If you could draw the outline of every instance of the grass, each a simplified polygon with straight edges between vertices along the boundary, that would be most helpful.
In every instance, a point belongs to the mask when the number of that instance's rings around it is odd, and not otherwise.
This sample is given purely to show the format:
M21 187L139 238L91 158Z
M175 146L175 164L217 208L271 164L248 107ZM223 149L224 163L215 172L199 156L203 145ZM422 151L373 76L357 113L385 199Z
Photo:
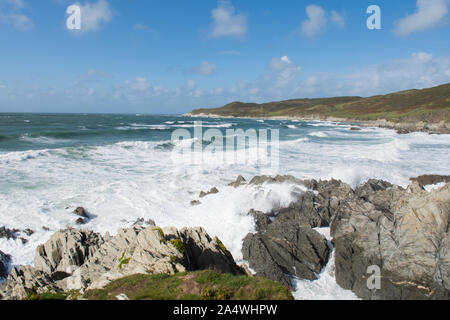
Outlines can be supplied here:
M112 282L103 289L97 290L90 290L85 293L84 298L91 300L115 300L117 295L124 293L132 300L293 300L291 292L283 286L273 281L261 277L237 276L230 274L224 274L210 270L206 270L189 273L181 273L173 275L162 274L156 275L135 275L126 277Z
M221 116L248 117L315 117L324 118L331 117L352 120L376 120L383 119L394 122L411 121L422 121L432 123L436 123L444 120L448 122L450 118L450 83L436 87L419 90L410 90L365 98L359 97L342 97L311 99L298 99L260 104L250 103L234 102L220 108L210 109L199 109L192 111L192 114L215 114Z

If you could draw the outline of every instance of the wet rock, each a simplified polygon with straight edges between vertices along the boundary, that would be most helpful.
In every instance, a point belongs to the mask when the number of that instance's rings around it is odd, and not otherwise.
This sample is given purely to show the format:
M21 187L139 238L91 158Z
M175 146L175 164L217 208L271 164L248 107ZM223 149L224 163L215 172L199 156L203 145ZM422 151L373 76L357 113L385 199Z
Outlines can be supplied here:
M239 175L235 181L228 184L228 186L232 186L232 187L236 188L246 183L246 182L245 178L241 175Z
M207 192L201 191L199 195L200 198L202 198L206 196L211 194L215 194L219 193L219 190L215 187L214 187Z
M376 191L368 197L369 202L355 196L342 199L332 222L331 231L335 247L336 267L336 281L341 287L351 290L361 298L366 299L450 299L450 254L449 231L450 199L450 183L440 189L428 193L417 187L419 183L415 182L416 185L405 190L396 186L383 190ZM368 266L379 266L381 273L381 286L379 290L369 289L367 285L368 276L367 271Z
M79 207L74 210L74 212L75 214L83 218L85 218L89 219L90 217L87 211L82 207Z
M410 181L417 181L423 188L423 186L436 184L444 182L446 183L450 182L450 176L438 175L423 175L418 177L412 178L410 178Z
M0 238L5 238L9 240L12 239L14 240L17 239L18 233L21 231L18 229L9 229L3 226L4 227L0 227Z
M353 131L358 131L363 130L359 127L351 127L350 130Z
M88 219L83 218L79 218L74 222L78 225L83 225L88 223Z
M28 236L30 236L34 234L35 232L32 230L28 228L22 231Z
M258 231L263 231L267 230L268 225L271 223L271 218L273 218L273 216L268 216L270 215L263 212L252 209L248 212L248 215L252 216L254 219L257 232Z
M27 245L28 241L26 238L21 237L19 238L24 246L26 243Z
M7 275L11 258L10 256L0 251L0 280L5 278Z
M146 220L143 218L138 218L132 225L132 227L137 226L156 226L155 221L154 221L151 219Z
M245 260L248 261L250 267L256 271L256 275L266 277L282 284L288 287L292 287L290 276L295 276L301 279L313 280L317 279L316 274L320 272L327 262L329 256L330 250L327 244L327 240L320 234L314 230L308 227L298 227L284 223L278 223L276 219L275 222L269 225L265 233L250 234L244 239L242 252Z
M190 203L191 206L196 206L201 205L201 202L198 200L192 200Z

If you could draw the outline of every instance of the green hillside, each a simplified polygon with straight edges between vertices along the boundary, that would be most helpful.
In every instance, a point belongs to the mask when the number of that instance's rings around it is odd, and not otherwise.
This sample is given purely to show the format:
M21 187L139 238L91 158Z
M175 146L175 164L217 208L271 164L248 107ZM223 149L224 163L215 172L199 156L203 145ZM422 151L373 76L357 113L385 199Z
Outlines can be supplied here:
M450 83L440 86L419 90L408 90L385 95L375 96L366 98L358 97L342 97L311 99L297 99L259 104L251 103L233 102L220 108L210 109L198 109L191 112L192 115L211 114L222 116L245 117L297 117L338 118L353 120L374 120L385 119L392 122L413 121L422 121L430 123L437 123L443 120L448 122L450 118Z

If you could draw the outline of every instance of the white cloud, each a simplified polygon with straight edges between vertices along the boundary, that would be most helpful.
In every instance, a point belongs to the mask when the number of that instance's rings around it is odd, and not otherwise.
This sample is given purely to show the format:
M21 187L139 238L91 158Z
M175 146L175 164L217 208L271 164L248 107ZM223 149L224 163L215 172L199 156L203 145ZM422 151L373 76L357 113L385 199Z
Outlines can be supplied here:
M301 70L301 67L291 61L288 56L284 56L280 58L273 58L270 64L270 69L278 75L278 84L281 85L288 81L292 80Z
M31 18L26 15L23 11L28 8L28 4L22 0L0 0L0 23L12 25L16 29L20 31L27 31L32 30L34 26Z
M207 61L203 61L201 64L193 69L194 72L201 75L211 75L215 72L216 68L216 65Z
M415 13L407 16L400 20L395 23L394 33L400 36L405 36L415 32L423 31L431 28L435 27L444 21L448 13L448 0L417 0L417 9Z
M310 5L306 7L306 12L308 19L304 20L301 25L301 33L305 36L312 38L326 31L329 20L333 24L341 28L345 26L345 21L344 16L337 12L333 10L329 13L328 13L321 7L317 5Z
M137 91L144 92L149 90L152 86L150 82L148 81L146 77L136 77L135 79L131 81L127 80L126 83L127 88L131 89L133 91Z
M216 38L222 37L226 37L241 38L245 36L248 30L247 19L245 15L241 14L237 14L235 9L229 0L218 0L218 7L212 10L213 25L213 29L211 33L211 37Z
M322 32L326 29L327 19L325 10L319 6L315 5L310 5L306 7L306 12L308 19L302 22L301 30L304 35L308 37L313 37Z
M112 12L111 8L109 4L106 0L98 0L97 2L93 3L86 2L84 5L78 4L81 9L81 32L95 31L99 30L101 24L109 22L112 20Z
M345 25L345 20L343 16L339 13L333 10L332 10L330 14L331 15L330 19L332 23L339 27L344 27Z

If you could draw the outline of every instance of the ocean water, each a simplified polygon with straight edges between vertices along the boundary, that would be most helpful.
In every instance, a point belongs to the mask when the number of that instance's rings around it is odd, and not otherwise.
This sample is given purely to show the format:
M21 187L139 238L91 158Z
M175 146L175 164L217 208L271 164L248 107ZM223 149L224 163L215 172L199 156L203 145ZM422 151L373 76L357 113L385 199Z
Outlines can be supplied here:
M287 205L293 200L292 192L303 192L291 184L268 184L261 186L246 186L236 189L226 186L240 174L248 180L257 175L291 174L299 178L340 179L354 187L370 178L382 179L407 187L410 177L426 174L450 174L450 135L430 135L425 133L397 134L392 130L373 128L363 128L359 131L349 130L353 125L330 122L203 118L203 129L219 130L226 136L226 129L279 129L279 167L268 167L251 161L243 163L215 161L215 154L211 150L209 160L200 164L193 163L179 164L171 156L181 145L206 144L193 138L173 144L171 137L174 130L185 129L194 134L194 119L181 116L57 114L0 114L0 226L21 229L29 228L35 231L25 246L20 239L12 240L0 239L0 250L12 255L14 264L32 264L36 246L48 240L56 230L75 225L76 216L71 212L78 206L84 206L95 217L83 227L103 233L108 231L114 234L118 228L129 226L139 218L152 219L160 226L203 226L213 236L218 236L229 249L238 262L242 262L241 245L246 233L254 231L253 220L245 214L252 208L266 212L277 206ZM332 262L315 283L298 282L297 298L338 298L344 295L333 281ZM206 191L215 186L221 192L201 199L202 205L190 206L191 200L197 199L200 191Z

